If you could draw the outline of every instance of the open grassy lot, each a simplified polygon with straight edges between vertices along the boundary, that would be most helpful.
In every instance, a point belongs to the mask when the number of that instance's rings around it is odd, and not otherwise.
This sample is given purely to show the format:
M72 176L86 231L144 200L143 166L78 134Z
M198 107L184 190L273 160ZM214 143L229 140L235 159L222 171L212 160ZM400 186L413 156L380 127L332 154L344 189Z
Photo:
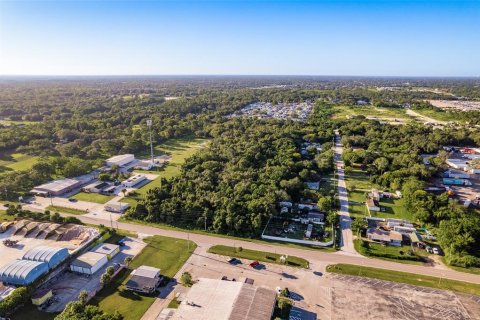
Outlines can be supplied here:
M413 255L412 257L407 254L411 250L411 246L403 245L399 247L386 245L365 241L365 243L360 239L355 239L354 244L355 250L359 253L365 256L370 257L402 263L422 265L423 263L422 256Z
M159 236L154 236L144 239L147 244L143 251L132 261L131 267L134 268L143 265L153 266L161 269L161 274L172 278L183 265L195 249L196 245L190 241L190 250L187 250L189 243L185 240ZM145 312L155 300L155 296L144 296L126 290L125 285L131 270L123 270L115 280L100 291L92 301L91 299L91 303L97 305L104 311L111 312L118 310L123 316L125 320L139 320Z
M153 171L137 171L140 172L148 172L160 175L156 179L137 190L137 196L125 197L121 202L126 202L132 205L136 204L137 200L141 199L148 191L156 187L160 186L161 178L169 179L179 174L181 167L187 158L191 156L201 148L209 140L192 138L190 139L172 139L154 148L155 155L168 155L172 157L169 163L163 167ZM137 157L149 157L149 151L139 155Z
M359 168L353 168L345 173L347 188L350 190L354 189L355 190L348 193L349 201L349 211L352 217L365 217L369 216L368 210L366 209L365 202L365 194L371 191L372 188L378 188L382 190L379 186L372 183L369 180L368 174ZM412 221L414 216L405 208L404 199L390 199L384 198L379 201L380 206L385 208L385 212L372 212L371 215L376 217L385 218L392 218L403 219Z
M346 105L342 106L334 106L334 118L340 119L344 119L348 116L356 116L360 115L367 116L376 116L382 118L403 119L411 122L412 118L406 114L405 109L401 108L379 108L372 106L349 106Z
M439 108L435 109L437 110L425 109L412 109L416 112L424 116L440 121L456 121L465 122L462 120L457 118L455 114L451 112L446 111Z
M53 212L58 212L74 214L81 215L86 213L86 211L70 208L59 206L53 206L51 205L46 208L46 210Z
M0 154L0 172L9 171L16 171L27 170L31 168L39 159L39 157L29 155L20 153L7 153L9 152Z
M408 284L413 285L460 292L477 295L480 295L480 284L464 282L453 280L415 274L368 267L345 264L327 265L327 271L329 272L350 275L366 277Z
M70 198L76 199L80 201L94 202L95 203L103 204L109 201L115 197L111 195L105 195L94 193L79 192Z
M239 250L239 247L233 247L221 245L216 245L209 248L208 252L221 255L247 259L252 260L256 260L269 263L284 264L279 260L282 254L245 249ZM289 256L286 263L287 265L308 268L309 262L305 259L293 256Z

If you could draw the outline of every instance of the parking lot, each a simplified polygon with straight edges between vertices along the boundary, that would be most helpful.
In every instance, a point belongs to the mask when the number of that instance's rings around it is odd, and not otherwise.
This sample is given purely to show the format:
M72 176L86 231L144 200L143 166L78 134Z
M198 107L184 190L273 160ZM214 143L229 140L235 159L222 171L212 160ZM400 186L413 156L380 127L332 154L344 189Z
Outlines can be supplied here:
M332 306L333 312L332 319L385 319L414 320L418 319L427 320L457 320L480 319L480 297L468 295L458 294L452 292L374 279L352 276L333 274L327 276L332 279Z
M305 314L305 319L330 319L330 308L331 294L330 285L331 281L323 276L322 272L311 265L311 269L306 269L273 264L262 263L258 268L253 268L249 266L250 260L240 259L240 263L231 264L226 261L228 257L212 254L205 251L209 248L199 246L195 252L187 262L179 273L186 271L190 272L194 280L202 277L207 278L220 279L225 276L230 281L233 279L240 281L246 278L253 279L256 286L263 286L274 290L278 287L283 288L287 287L290 290L292 298L296 307L296 313Z
M44 310L48 312L61 312L67 303L78 299L80 291L85 290L92 296L101 288L100 281L100 277L105 271L107 267L122 263L127 256L135 257L145 247L145 243L138 239L128 237L123 240L124 244L121 248L120 252L112 258L109 262L93 275L78 274L67 270L51 281L40 288L47 288L52 289L54 296L50 305Z

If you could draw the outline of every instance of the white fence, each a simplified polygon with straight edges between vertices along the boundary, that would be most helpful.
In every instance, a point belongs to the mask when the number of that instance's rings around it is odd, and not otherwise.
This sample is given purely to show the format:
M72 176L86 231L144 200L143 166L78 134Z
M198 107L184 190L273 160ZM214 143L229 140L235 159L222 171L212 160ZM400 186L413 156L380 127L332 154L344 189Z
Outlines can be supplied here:
M262 234L262 239L269 240L286 242L291 243L295 243L300 244L317 246L324 247L332 246L334 242L332 241L334 240L327 242L323 242L304 240L287 238L281 237L269 236Z

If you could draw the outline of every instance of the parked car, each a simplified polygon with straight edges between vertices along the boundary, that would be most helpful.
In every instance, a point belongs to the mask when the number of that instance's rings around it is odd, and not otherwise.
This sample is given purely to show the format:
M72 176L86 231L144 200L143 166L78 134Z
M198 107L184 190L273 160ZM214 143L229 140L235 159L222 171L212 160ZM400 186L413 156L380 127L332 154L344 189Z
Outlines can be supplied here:
M238 260L234 257L229 257L225 259L228 261L227 262L231 264L235 264L237 261Z
M252 268L258 267L256 266L259 266L260 263L256 260L252 262L249 264Z
M439 249L435 247L433 249L433 253L437 255L441 254L440 253Z
M430 253L433 253L433 249L429 246L426 246L425 250Z
M77 202L78 200L73 198L69 198L68 201L71 202Z

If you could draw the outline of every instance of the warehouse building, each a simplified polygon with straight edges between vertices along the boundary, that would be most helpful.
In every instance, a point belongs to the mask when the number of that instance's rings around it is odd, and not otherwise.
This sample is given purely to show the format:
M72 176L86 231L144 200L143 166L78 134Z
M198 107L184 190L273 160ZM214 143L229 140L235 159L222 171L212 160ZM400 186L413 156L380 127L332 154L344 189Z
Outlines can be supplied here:
M120 246L113 244L106 243L102 243L98 245L91 251L93 252L103 254L107 256L108 260L109 260L113 257L120 252Z
M34 248L33 248L26 252L22 258L24 260L43 262L47 263L49 269L53 269L68 258L69 254L68 250L65 248L60 248L44 246L39 246Z
M111 186L112 185L106 182L98 181L93 183L92 183L82 188L83 191L89 193L101 193L107 188Z
M0 281L4 283L16 285L26 285L30 284L49 271L48 263L43 262L24 260L15 260L3 265L0 269Z
M76 188L80 187L81 182L75 179L63 178L65 179L58 179L35 187L29 192L38 196L48 197L49 196L58 196L72 191Z
M157 288L163 278L160 273L160 269L152 267L146 266L140 266L131 273L131 275L126 284L128 290L134 291L146 294L152 294Z
M107 203L104 205L104 209L109 212L120 213L122 213L128 209L130 205L128 203L122 202L117 202L114 201Z
M126 180L125 179L122 183L123 186L131 188L138 184L146 179L147 178L143 175L139 174L135 174Z
M110 167L114 165L116 165L120 167L125 165L135 160L135 158L133 154L122 154L124 155L120 155L114 156L106 160L106 165Z
M73 261L70 266L70 270L76 272L86 274L94 274L108 262L107 255L94 252L86 252Z
M261 320L271 320L276 302L276 295L275 291L262 287L258 287L250 284L238 281L226 281L215 279L200 278L185 295L184 301L188 301L188 303L182 303L170 318L172 320L188 319L205 320L246 320L250 319Z

